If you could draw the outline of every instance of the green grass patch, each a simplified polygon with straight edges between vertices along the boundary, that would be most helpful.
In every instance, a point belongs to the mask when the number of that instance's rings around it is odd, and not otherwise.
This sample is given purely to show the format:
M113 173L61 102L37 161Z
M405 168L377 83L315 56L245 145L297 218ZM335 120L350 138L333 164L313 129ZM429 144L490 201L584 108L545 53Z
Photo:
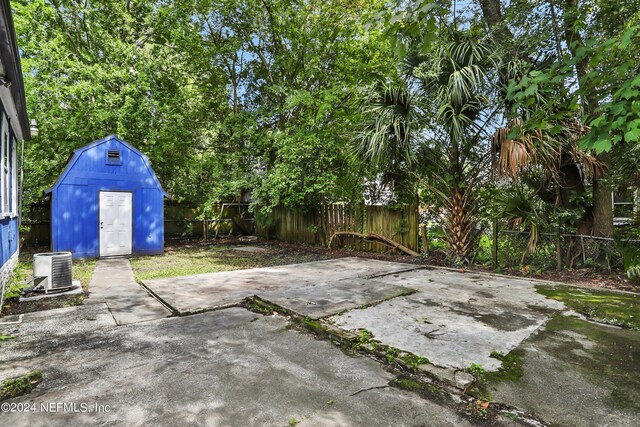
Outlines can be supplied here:
M0 335L0 342L8 340L15 339L16 337L17 336L9 335Z
M72 266L72 276L73 280L78 280L81 282L83 290L87 291L91 280L96 263L96 259L74 259Z
M234 250L232 245L214 245L204 246L182 247L160 256L131 257L131 261L136 281L140 282L146 280L151 279L209 273L271 266L320 260L328 257L311 253L287 252L272 248L266 248L268 252L259 252L253 253Z
M4 297L7 299L15 298L19 297L23 289L29 285L28 280L33 275L32 262L19 261L10 278L7 284Z
M537 292L547 297L562 302L568 307L594 321L636 330L640 330L640 296L609 291L584 289L567 286L558 286L540 285L536 286Z
M0 401L23 395L32 391L42 380L42 373L38 369L23 376L9 379L3 381L0 387Z

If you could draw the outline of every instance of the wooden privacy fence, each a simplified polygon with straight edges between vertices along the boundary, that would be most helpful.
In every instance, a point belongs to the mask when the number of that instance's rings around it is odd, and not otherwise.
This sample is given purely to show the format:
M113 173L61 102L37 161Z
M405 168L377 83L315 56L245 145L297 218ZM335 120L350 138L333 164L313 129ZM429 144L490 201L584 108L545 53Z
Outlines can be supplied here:
M326 246L335 231L350 231L364 234L375 233L395 241L417 252L419 231L417 210L415 206L397 207L331 204L316 210L304 211L280 207L274 208L269 219L270 226L266 227L255 224L256 233L287 242ZM240 210L239 204L221 204L219 219L198 220L196 207L165 204L165 238L192 238L203 239L241 233L240 228L236 226L234 218L238 217ZM32 220L24 223L30 229L21 235L26 244L48 245L50 241L50 223L48 205L32 209ZM347 247L359 250L383 253L389 251L390 247L382 243L367 241L351 236L341 236L334 239L334 247ZM254 220L248 215L243 220L253 232Z
M274 208L272 212L269 227L258 227L257 231L260 235L274 237L279 240L294 243L299 243L317 245L326 245L335 231L351 231L364 234L369 233L375 233L396 241L413 250L418 252L418 214L415 206L405 206L397 208L382 206L374 206L331 204L314 211L303 211L280 207ZM385 252L389 251L389 246L376 242L368 242L352 236L337 237L337 242L344 247L348 247L364 251Z

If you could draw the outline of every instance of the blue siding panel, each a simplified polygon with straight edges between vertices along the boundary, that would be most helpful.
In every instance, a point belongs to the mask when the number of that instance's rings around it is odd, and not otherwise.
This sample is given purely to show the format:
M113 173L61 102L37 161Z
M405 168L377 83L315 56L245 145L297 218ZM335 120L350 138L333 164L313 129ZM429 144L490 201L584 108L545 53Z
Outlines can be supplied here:
M0 220L0 266L4 265L18 249L18 222L17 217L13 218L6 217Z
M18 250L18 244L19 240L18 231L18 217L0 217L0 267L4 266ZM4 122L8 125L8 137L7 144L9 144L9 161L8 188L9 206L12 206L12 195L13 187L17 184L13 181L14 177L14 170L18 167L14 163L11 155L14 144L18 144L15 138L15 133L12 127L12 123L8 119ZM0 135L4 130L2 128L3 116L6 116L5 107L0 101ZM0 199L0 207L2 207L4 201Z
M161 253L163 248L164 234L163 205L164 197L158 189L143 188L134 195L134 220L133 252L143 254Z
M161 187L146 158L126 143L114 137L109 137L77 151L58 181L50 190L52 197L51 209L52 239L52 250L57 251L67 250L72 252L75 258L99 257L99 191L128 191L133 193L133 231L132 254L162 254L164 239L163 203L166 194ZM119 151L121 160L118 164L107 164L107 153L110 149Z

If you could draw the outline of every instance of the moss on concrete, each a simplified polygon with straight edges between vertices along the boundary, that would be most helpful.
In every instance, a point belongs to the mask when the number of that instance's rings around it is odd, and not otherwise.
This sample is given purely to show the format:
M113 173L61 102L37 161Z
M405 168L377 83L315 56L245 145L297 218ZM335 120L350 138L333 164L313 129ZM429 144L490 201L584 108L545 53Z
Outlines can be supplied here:
M420 381L407 375L400 375L390 382L391 386L401 389L418 393L423 397L433 400L440 401L445 397L444 391L438 387L436 385Z
M498 371L492 372L485 372L484 377L489 381L517 381L523 376L523 371L522 358L524 354L524 350L516 349L505 355L500 353L494 352L490 356L501 361L502 364Z
M505 355L497 352L492 352L491 357L498 359L503 363L497 371L488 372L483 370L480 374L473 373L476 380L468 389L469 394L479 399L487 401L492 401L492 397L490 391L490 386L503 381L519 381L523 374L523 363L522 359L524 355L524 351L520 349L516 349Z
M496 373L487 373L481 382L472 386L470 393L479 398L488 400L494 398L509 404L533 410L549 421L564 421L560 424L574 424L588 415L578 413L587 402L593 408L594 424L600 424L608 412L624 418L640 412L640 334L635 331L599 324L573 316L556 315L536 334L531 337L517 350L505 356L495 353L494 357L500 358L503 363L502 369ZM557 405L559 392L568 394L564 401L566 413Z
M640 388L636 385L640 384L640 334L629 331L595 325L587 321L575 317L565 316L556 316L548 322L544 332L535 337L533 341L543 343L548 342L553 338L553 354L557 359L577 367L583 376L594 384L611 390L611 394L605 403L611 408L633 409L640 411ZM563 339L559 340L560 335Z
M640 296L631 294L609 291L585 289L568 286L537 285L536 288L537 292L549 298L562 302L568 307L594 321L636 330L640 330Z
M271 303L260 298L253 296L255 297L249 297L242 301L241 306L253 312L265 315L270 315L275 313L287 315L291 313L289 311L277 305L271 304Z

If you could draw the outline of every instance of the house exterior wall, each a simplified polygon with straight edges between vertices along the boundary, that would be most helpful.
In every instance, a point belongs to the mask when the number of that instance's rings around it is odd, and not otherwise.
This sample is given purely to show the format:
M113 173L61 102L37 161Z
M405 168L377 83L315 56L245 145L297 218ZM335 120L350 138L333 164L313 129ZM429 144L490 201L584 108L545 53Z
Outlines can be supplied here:
M19 243L18 230L18 213L19 205L17 187L18 168L17 161L17 142L14 129L12 128L10 119L6 113L5 105L0 102L0 289L4 289L18 260Z
M30 138L30 131L20 59L9 1L0 1L0 8L0 288L2 293L18 260L19 244L18 231L20 208L20 201L18 165L18 146L21 142Z
M147 159L127 144L114 137L109 137L103 140L76 151L67 168L51 191L51 206L52 250L57 251L71 251L74 258L99 257L99 192L104 191L125 191L133 193L133 205L132 254L162 254L164 239L163 206L165 195L148 163ZM109 151L120 153L120 161L112 164L106 159Z

